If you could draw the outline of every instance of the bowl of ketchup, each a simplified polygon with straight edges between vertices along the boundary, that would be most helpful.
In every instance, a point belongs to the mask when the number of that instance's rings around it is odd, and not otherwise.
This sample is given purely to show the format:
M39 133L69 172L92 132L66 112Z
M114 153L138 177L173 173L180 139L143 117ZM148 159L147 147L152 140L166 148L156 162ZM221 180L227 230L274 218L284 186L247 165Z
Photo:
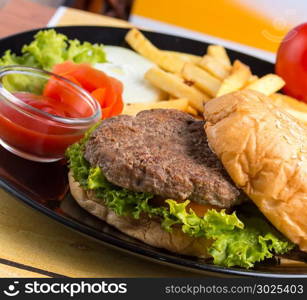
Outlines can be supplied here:
M87 130L101 119L101 109L99 104L89 93L73 82L65 78L46 71L30 67L10 66L0 68L0 144L9 151L17 155L30 160L42 162L52 162L63 158L67 147L81 138ZM57 88L57 92L56 97L47 92L50 86Z

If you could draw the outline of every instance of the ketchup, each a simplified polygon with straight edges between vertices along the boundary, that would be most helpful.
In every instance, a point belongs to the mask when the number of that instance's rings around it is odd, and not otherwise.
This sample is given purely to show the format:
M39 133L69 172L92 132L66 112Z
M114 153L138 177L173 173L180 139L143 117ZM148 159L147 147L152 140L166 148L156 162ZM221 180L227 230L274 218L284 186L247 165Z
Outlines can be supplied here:
M74 94L74 106L71 101L66 102L65 99L54 99L49 97L36 95L31 93L21 92L13 95L25 103L30 107L25 106L21 110L7 101L0 99L0 134L1 138L5 143L14 148L33 155L46 158L62 158L67 147L81 138L87 128L83 126L79 126L62 123L44 116L39 112L35 112L31 107L34 107L41 111L60 117L71 118L85 118L92 114L91 106L85 107L84 100ZM82 101L83 112L78 107Z

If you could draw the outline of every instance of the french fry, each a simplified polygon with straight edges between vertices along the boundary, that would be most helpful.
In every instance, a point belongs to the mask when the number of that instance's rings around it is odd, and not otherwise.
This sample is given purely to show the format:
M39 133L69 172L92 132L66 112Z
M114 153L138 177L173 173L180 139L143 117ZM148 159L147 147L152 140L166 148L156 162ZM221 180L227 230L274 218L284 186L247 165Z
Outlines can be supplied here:
M186 62L199 63L203 57L187 53L174 51L164 50L162 51L167 54L177 56L186 61Z
M246 87L247 86L252 83L253 83L259 79L260 78L256 75L254 75L250 76L250 77L246 83Z
M230 72L229 68L228 68L217 59L213 57L205 54L198 64L199 66L208 72L215 77L221 80L225 79L229 74Z
M273 103L286 111L290 114L304 123L307 124L307 104L304 102L298 100L289 96L278 93L275 93L269 96L271 98Z
M145 73L145 77L150 83L159 88L165 91L175 97L180 98L187 98L191 106L200 112L203 112L204 107L204 103L210 99L205 95L199 91L195 88L184 83L182 79L174 74L168 73L158 68L155 67L150 69Z
M181 70L186 60L182 59L180 56L172 55L159 49L150 42L140 31L135 28L133 28L126 34L125 39L128 44L137 52L146 58L150 60L165 70L174 73L179 73Z
M193 106L188 105L187 110L186 112L192 115L197 116L198 114L197 110L192 107Z
M239 90L243 87L244 87L246 83L252 75L249 67L246 65L237 60L236 60L233 65L232 69L229 76L225 78L225 79L222 83L216 95L217 97Z
M272 74L268 74L246 86L245 88L248 89L260 92L268 96L276 92L282 88L285 84L284 80L280 77L278 75Z
M229 70L231 69L231 63L225 48L219 45L210 45L207 50L207 54L212 57L218 60Z
M242 89L249 89L261 92L266 95L276 95L272 99L283 98L278 94L273 94L283 87L285 83L282 78L274 74L268 74L260 78L252 74L249 67L241 62L236 60L232 66L228 55L224 47L217 45L210 45L207 50L207 54L202 57L186 53L159 49L155 46L137 29L133 28L127 33L125 38L129 45L136 51L159 66L151 69L146 72L145 77L149 82L164 92L169 94L169 97L184 98L188 100L188 106L184 109L194 116L203 111L203 106L205 102L209 101L211 97L216 97ZM298 118L306 122L306 112L296 106L290 105L288 100L287 110ZM140 102L135 106L131 106L127 109L134 111L142 106Z
M188 112L189 107L189 103L188 99L174 99L176 100L171 100L161 101L150 103L134 103L126 104L124 107L123 114L131 115L135 115L141 111L145 110L162 108L163 109L176 109L184 112Z
M195 83L195 86L202 90L209 95L213 97L215 96L221 84L221 81L211 75L206 71L204 70L192 63L186 63L183 68L182 71L182 76L184 79L192 82Z
M279 267L283 268L285 267L289 268L290 267L301 268L305 268L307 267L307 263L306 262L293 259L283 258L285 257L278 256L279 261L279 265L276 265L277 269Z

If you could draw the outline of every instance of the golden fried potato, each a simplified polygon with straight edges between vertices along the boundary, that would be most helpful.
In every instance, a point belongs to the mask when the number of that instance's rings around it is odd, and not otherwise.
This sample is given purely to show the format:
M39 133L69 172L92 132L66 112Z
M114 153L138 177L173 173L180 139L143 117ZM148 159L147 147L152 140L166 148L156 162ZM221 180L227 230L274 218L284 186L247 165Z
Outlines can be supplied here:
M285 84L284 80L282 78L275 74L268 74L251 83L245 87L247 89L254 90L262 93L268 96L276 92L282 88Z
M307 124L307 104L304 102L298 100L289 96L278 93L273 93L275 94L270 95L270 97L275 105L279 106L285 110L290 114L298 119L304 123Z
M207 50L207 54L212 57L218 60L229 70L231 69L231 63L228 55L224 47L223 47L219 45L210 45Z
M220 87L216 95L217 97L239 90L244 87L247 82L252 75L249 67L238 60L236 60L233 65L232 69L229 76L225 78Z
M197 110L193 108L193 107L189 105L187 109L187 112L192 115L195 116L199 115L198 114Z
M165 70L174 73L179 73L181 70L186 60L182 59L182 57L170 54L159 49L155 46L137 29L133 28L126 34L125 39L128 44L137 52L146 58L150 60Z
M186 63L183 68L181 73L183 78L188 81L192 82L196 85L195 86L202 90L207 94L213 97L215 96L221 84L221 81L211 75L206 71L202 69L196 65L192 63Z
M165 50L161 50L165 53L179 57L187 62L191 62L196 64L200 62L202 58L203 57L187 53L174 51Z
M158 68L152 68L146 72L145 77L150 83L172 95L173 97L180 98L187 98L191 106L200 112L203 112L204 101L205 102L209 100L208 96L207 96L192 86L187 85L182 78L173 74L164 71Z
M184 112L188 112L189 104L189 103L188 99L176 99L174 100L169 100L161 101L150 103L137 103L125 104L122 114L133 115L135 115L141 111L145 110L162 108L163 109L176 109Z
M245 87L248 86L248 85L253 83L259 79L259 77L257 75L254 75L250 76L250 77L246 83Z
M222 63L217 59L213 57L205 54L198 64L199 66L208 72L215 77L221 80L225 79L229 74L230 73L230 69L228 68Z

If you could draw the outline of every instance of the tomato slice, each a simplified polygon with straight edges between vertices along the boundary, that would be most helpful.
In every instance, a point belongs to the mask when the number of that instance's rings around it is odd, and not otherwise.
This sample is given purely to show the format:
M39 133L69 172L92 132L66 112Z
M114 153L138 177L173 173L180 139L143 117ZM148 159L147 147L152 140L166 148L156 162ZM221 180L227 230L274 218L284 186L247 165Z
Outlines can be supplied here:
M195 202L191 201L188 205L187 207L187 211L189 211L191 208L194 211L197 216L202 217L206 214L208 210L213 209L217 210L218 211L222 209L218 207L208 204L199 204Z
M122 101L123 86L121 82L114 78L107 75L103 72L91 67L89 64L81 63L83 64L78 64L68 61L54 67L52 71L57 74L70 80L88 91L92 96L95 99L99 102L102 110L102 117L105 118L120 114L123 109L123 99ZM44 95L51 97L60 101L65 101L73 107L73 98L64 91L54 79L49 81L45 88ZM83 107L81 104L78 110L78 112L82 111ZM67 97L67 99L63 98Z
M121 98L119 100L117 95L112 88L108 89L104 88L98 88L91 93L92 97L99 102L102 110L102 118L104 119L112 116L117 115L121 112L123 108L123 104Z
M88 104L68 85L64 82L54 77L48 81L43 92L43 96L48 97L52 99L57 101L57 106L61 106L65 107L65 115L68 117L74 118L87 117L91 115L92 111ZM68 80L70 76L66 76Z
M67 62L60 65L56 65L52 72L61 75L67 79L67 74L75 78L81 85L84 89L91 93L96 89L102 87L109 87L109 77L103 72L96 69L85 63L79 64L75 64L71 62Z
M91 94L94 99L99 102L99 103L102 108L106 106L105 100L106 92L106 88L97 88L99 89L94 90Z
M220 212L221 208L213 205L207 204L199 204L193 201L190 201L186 208L186 210L188 213L190 209L192 209L198 217L204 217L209 209L214 209ZM157 197L150 200L153 205L158 206L167 206L165 199ZM173 200L176 201L178 203L182 203L186 200Z
M73 71L77 68L78 68L78 64L76 64L70 61L66 61L66 62L59 64L55 65L52 70L53 73L58 74L64 74L62 75L68 74Z
M110 82L115 95L116 95L116 100L113 105L112 108L112 115L117 115L121 113L124 107L122 97L123 90L123 86L121 82L116 79L112 77L110 77Z

